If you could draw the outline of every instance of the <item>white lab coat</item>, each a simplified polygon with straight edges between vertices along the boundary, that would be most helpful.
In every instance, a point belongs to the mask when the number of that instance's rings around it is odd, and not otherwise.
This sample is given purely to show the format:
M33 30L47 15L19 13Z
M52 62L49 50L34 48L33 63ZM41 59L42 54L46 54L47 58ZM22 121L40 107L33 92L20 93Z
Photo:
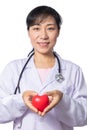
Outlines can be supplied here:
M63 75L65 79L62 83L58 83L55 79L55 74L59 73L58 72L58 66L57 61L54 67L52 69L46 81L42 84L39 77L37 70L34 65L33 56L26 67L24 72L20 83L21 93L19 94L14 95L14 91L16 87L19 75L27 59L15 60L8 64L2 73L0 77L0 123L4 123L12 121L14 122L13 129L14 130L45 130L43 129L50 130L73 130L74 125L75 126L82 126L87 124L87 87L81 70L80 67L68 61L66 61L60 58L60 55L59 57L61 65L62 75ZM33 112L28 108L26 106L23 101L22 97L22 93L26 90L34 90L39 93L42 94L47 91L54 90L59 90L63 92L63 97L59 104L55 107L43 117L41 117Z

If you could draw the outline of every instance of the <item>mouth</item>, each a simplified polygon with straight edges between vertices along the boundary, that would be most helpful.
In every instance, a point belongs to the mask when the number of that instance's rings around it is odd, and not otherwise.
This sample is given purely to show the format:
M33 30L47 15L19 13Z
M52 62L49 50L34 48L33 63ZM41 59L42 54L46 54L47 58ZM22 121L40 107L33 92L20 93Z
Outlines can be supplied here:
M42 47L47 47L49 43L50 42L38 42L38 44Z

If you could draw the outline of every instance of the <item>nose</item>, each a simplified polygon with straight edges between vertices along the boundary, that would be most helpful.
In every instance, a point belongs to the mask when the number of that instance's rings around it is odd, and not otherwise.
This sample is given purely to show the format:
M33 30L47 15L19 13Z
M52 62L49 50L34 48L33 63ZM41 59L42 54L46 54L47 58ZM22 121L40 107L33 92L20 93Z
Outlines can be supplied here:
M47 29L42 29L44 30L41 30L40 34L40 38L44 40L47 40L48 38L48 34L46 30Z

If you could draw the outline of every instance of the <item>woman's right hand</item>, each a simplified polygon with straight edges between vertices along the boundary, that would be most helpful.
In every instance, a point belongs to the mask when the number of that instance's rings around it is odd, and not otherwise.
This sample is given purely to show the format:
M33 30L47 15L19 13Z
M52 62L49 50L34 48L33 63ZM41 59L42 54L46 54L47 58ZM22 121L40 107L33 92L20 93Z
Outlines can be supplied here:
M24 94L22 95L25 105L30 109L36 113L38 113L38 111L32 104L32 98L36 95L38 94L36 92L31 90L28 90L22 93Z

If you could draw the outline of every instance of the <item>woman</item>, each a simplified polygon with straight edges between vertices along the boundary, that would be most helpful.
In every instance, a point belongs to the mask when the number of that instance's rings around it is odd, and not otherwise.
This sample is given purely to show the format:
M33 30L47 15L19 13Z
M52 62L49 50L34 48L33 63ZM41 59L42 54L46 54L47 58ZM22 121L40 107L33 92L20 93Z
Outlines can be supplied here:
M59 35L62 21L60 15L53 8L46 6L41 6L34 8L28 15L26 20L28 33L33 49L29 54L29 57L24 59L12 61L12 62L8 64L1 75L0 80L0 122L3 123L13 121L14 123L13 130L44 130L44 128L47 130L73 130L74 125L75 126L82 126L87 124L87 87L84 79L83 74L79 66L71 62L61 59L61 58L57 53L53 51ZM43 111L39 111L32 103L32 99L36 94L41 95L45 94L48 95L49 100L49 104Z

